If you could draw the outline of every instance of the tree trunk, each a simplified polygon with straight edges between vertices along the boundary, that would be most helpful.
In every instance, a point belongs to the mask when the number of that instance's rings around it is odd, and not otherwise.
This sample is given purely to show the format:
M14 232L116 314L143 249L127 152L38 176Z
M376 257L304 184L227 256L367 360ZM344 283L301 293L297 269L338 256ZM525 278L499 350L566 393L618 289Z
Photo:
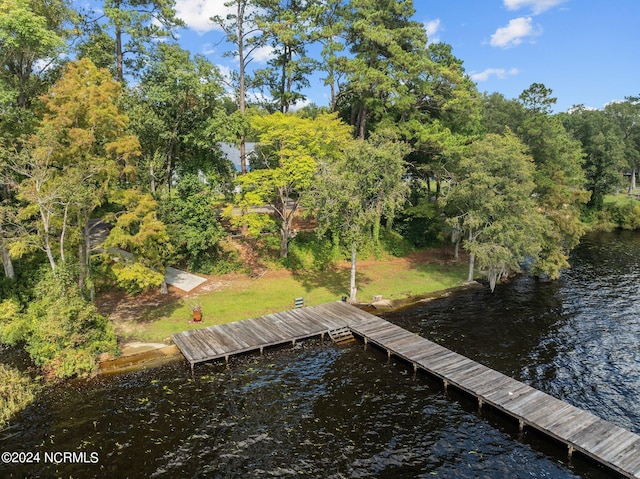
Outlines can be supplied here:
M467 282L472 282L474 279L475 256L475 254L471 253L470 255L469 264L469 270L468 275ZM471 242L473 238L473 234L471 228L469 231L469 242Z
M244 174L247 172L246 155L246 138L244 134L240 136L240 157L241 173Z
M83 237L83 241L80 241L78 245L78 259L79 263L78 280L78 285L81 291L85 289L87 273L86 268L86 256L88 253L86 250L86 244L84 240L86 226L81 229Z
M288 254L288 249L289 229L287 225L286 226L286 221L283 221L280 232L281 233L280 256L280 258L287 258Z
M333 69L331 69L331 74L330 72L331 77L330 90L331 99L330 101L331 113L337 112L336 111L337 107L336 92L335 82L333 78Z
M66 262L65 255L65 241L67 222L69 204L68 202L65 206L62 223L62 230L60 236L60 258L63 265Z
M239 1L237 3L237 40L238 50L239 72L238 104L240 113L244 115L246 111L245 100L246 89L245 80L244 34L243 27L245 2ZM246 137L243 133L240 138L240 155L241 173L244 174L247 172L246 157Z
M150 175L150 189L151 193L155 198L156 193L156 189L155 176L153 160L150 163L149 173Z
M356 302L357 291L356 284L356 257L357 251L356 244L354 243L352 245L351 258L351 262L350 285L350 297L349 302L353 304Z
M636 188L636 170L634 167L632 170L630 186L630 193L634 193L633 192Z
M117 26L115 31L116 53L116 75L117 79L120 83L124 82L123 54L122 37L122 31L120 26Z
M10 254L3 244L0 248L0 253L2 257L3 266L4 268L4 272L5 276L11 280L15 280L15 274Z
M360 111L358 117L358 133L357 138L364 140L366 136L366 132L367 116L368 112L366 107L364 103L360 106Z
M475 254L470 254L469 265L469 270L468 275L467 282L472 282L474 279L474 272L475 258Z
M50 225L48 216L46 212L41 208L41 216L43 227L43 233L44 249L50 264L52 271L55 271L56 267L56 263L52 252L50 240Z

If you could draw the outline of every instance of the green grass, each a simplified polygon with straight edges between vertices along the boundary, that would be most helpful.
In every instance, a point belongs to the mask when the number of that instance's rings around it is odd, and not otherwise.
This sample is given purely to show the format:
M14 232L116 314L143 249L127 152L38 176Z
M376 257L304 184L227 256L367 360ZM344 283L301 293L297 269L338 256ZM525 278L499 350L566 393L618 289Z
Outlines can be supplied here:
M293 275L271 272L256 280L248 279L234 282L232 287L198 296L197 300L202 307L203 319L201 323L191 323L191 303L194 299L167 304L152 311L139 320L136 328L128 334L128 338L146 341L164 341L176 332L255 317L292 308L295 297L303 297L307 306L338 300L344 295L348 295L349 269L336 269L331 271L311 272ZM412 265L405 262L375 262L359 266L357 275L358 301L369 302L376 294L388 299L396 299L445 289L462 284L465 278L467 265L463 263L448 265Z
M634 198L628 196L627 193L621 193L617 194L613 194L605 195L603 200L604 204L616 204L621 205L632 204L636 204L640 203L639 201ZM640 194L640 189L633 190L633 194Z

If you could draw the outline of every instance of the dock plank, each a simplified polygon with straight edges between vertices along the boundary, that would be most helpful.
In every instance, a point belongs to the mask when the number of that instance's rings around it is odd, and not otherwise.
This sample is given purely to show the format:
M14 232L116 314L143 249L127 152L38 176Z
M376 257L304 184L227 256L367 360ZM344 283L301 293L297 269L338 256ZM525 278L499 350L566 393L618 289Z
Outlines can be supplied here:
M348 327L352 333L402 359L476 397L484 404L488 404L520 421L521 425L532 427L595 460L626 477L640 479L640 436L610 423L588 412L571 405L407 330L343 302L335 302L271 314L257 318L173 334L173 340L192 366L197 363L234 355L324 334L331 330Z

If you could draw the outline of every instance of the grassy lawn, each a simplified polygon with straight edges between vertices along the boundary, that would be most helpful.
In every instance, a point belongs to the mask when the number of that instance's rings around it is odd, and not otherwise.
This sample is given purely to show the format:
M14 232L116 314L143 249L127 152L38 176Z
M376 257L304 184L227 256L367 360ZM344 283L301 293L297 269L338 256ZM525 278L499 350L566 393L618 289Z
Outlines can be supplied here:
M116 323L118 334L125 339L160 342L168 339L173 333L189 329L199 328L263 315L292 308L295 297L303 297L306 305L314 305L337 300L348 294L349 270L344 267L329 271L294 274L284 271L269 272L258 279L237 278L220 290L202 294L194 298L167 303L151 310L135 320L129 321L127 329ZM377 294L387 299L393 299L437 291L462 284L466 276L467 265L464 261L448 264L416 264L409 261L397 260L386 262L367 262L358 266L358 300L368 302ZM203 320L199 323L191 323L191 305L195 300L202 306Z
M640 204L640 202L633 197L629 197L627 193L621 193L617 194L610 194L604 196L604 203L607 204ZM632 194L640 194L640 189L635 189Z

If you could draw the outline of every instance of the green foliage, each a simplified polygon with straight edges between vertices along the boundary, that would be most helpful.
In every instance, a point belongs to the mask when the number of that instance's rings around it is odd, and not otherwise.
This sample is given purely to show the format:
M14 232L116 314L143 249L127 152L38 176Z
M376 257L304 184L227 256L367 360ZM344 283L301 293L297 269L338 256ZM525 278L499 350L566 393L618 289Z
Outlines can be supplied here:
M415 205L411 205L402 210L394 224L394 227L404 239L417 248L422 248L435 245L442 241L442 232L446 229L445 218L437 202L430 201L429 197L420 196Z
M602 230L611 230L615 228L619 228L629 230L636 230L640 229L640 203L636 200L631 200L624 202L605 202L601 215L599 216L596 228Z
M254 207L270 205L275 213L275 219L279 222L281 239L280 252L281 259L287 257L293 219L301 204L308 196L314 184L316 172L321 163L334 161L341 153L350 140L350 128L331 114L322 114L313 119L289 114L278 113L266 116L255 116L251 118L252 127L257 131L259 140L257 161L252 164L252 171L238 178L238 182L241 189L235 204L245 214L255 214ZM239 217L234 220L241 223L245 218Z
M29 377L15 369L0 363L0 431L8 425L11 418L26 407L35 399L38 388L37 384Z
M526 148L511 132L504 136L490 134L470 145L459 165L456 181L446 196L446 207L449 212L449 224L460 237L464 237L463 247L471 254L469 280L473 279L474 260L478 260L481 266L487 269L492 290L503 275L518 268L526 258L537 257L541 247L541 234L549 224L537 209L532 196L535 186L533 180L534 168L533 159L526 154Z
M145 57L148 53L148 45L173 35L172 30L180 26L185 26L184 22L175 16L175 0L104 0L104 13L109 20L116 46L116 63L117 79L122 83L124 79L124 68L125 64L139 71L144 63Z
M381 231L380 240L380 244L382 251L396 257L403 257L417 250L414 244L406 239L398 232L388 228Z
M313 233L301 232L291 242L289 246L289 255L284 261L285 266L294 271L323 271L328 269L344 257L341 251L340 245L326 236L320 237Z
M216 264L223 252L218 243L227 234L220 225L217 218L214 191L195 174L186 174L180 179L172 196L161 201L159 208L159 217L167 226L167 233L173 247L173 262L178 265L184 265L191 271L209 274L217 269Z
M534 175L535 187L534 194L540 211L549 222L543 233L543 239L538 257L533 267L534 274L543 274L555 279L561 269L569 266L568 259L569 252L577 245L584 232L580 219L581 211L589 199L589 192L585 190L585 175L583 169L583 152L580 142L572 138L563 125L559 117L547 115L548 108L555 102L555 98L550 98L551 90L540 84L535 84L520 97L526 99L526 117L518 127L518 133L523 142L527 145L537 167Z
M36 123L36 119L33 108L38 96L42 94L55 76L50 73L56 72L61 59L60 54L64 51L66 36L62 26L71 17L71 11L65 2L58 0L47 2L34 2L27 0L0 0L0 109L2 116L0 123L0 138L15 138L30 134ZM42 70L45 63L49 68L49 75Z
M136 262L131 262L126 260L121 262L116 262L110 267L118 286L122 289L133 295L139 294L150 289L159 287L164 280L164 274L147 267L140 263Z
M156 213L157 204L150 195L142 193L135 189L119 191L112 197L112 201L123 206L124 210L114 215L107 215L106 220L115 223L103 245L104 251L103 260L114 276L119 286L131 293L138 293L150 288L160 286L164 280L165 260L171 253L169 238L164 223L157 218ZM115 261L108 261L112 254L117 257Z
M202 56L195 56L173 44L161 44L157 48L137 88L131 91L126 101L132 128L140 140L143 151L142 177L153 195L161 187L166 196L176 173L180 177L187 173L196 174L200 171L206 175L210 184L224 189L231 180L232 168L229 161L224 159L216 146L218 142L231 140L243 123L240 117L226 115L224 100L224 92L220 75L216 67Z
M566 128L581 142L585 154L584 169L586 180L586 187L592 194L588 206L599 210L602 209L605 195L611 192L621 184L622 177L621 173L625 166L625 143L621 130L605 111L589 110L582 107L575 107L572 112L562 117Z
M24 344L25 349L37 365L41 366L46 374L54 379L88 374L93 370L98 356L102 353L117 353L116 339L111 323L97 312L95 306L84 298L73 278L73 273L60 267L56 272L45 272L36 288L35 298L25 310L19 310L16 302L4 301L0 307L0 341L7 344Z

